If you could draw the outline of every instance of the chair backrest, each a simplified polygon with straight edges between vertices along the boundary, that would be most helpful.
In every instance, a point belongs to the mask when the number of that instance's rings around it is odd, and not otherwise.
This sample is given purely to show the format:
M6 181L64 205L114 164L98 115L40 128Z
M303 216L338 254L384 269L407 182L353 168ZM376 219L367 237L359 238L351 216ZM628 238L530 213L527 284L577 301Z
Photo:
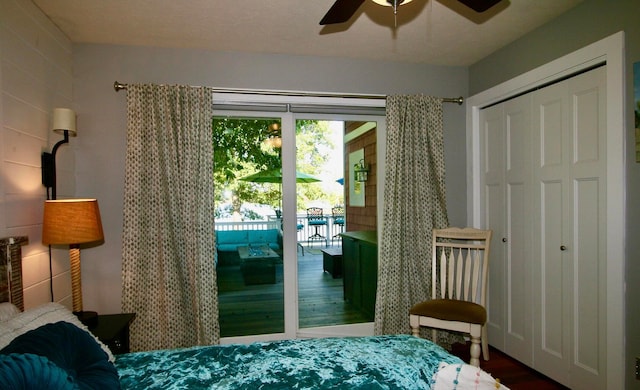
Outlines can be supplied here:
M345 211L343 206L337 206L332 208L332 213L333 219L335 224L339 225L343 225L345 221L344 217L345 215Z
M483 230L471 228L446 228L446 229L433 229L432 256L432 299L452 299L470 301L486 306L486 296L491 238L492 230Z
M310 208L307 208L307 216L309 220L315 220L313 219L322 220L323 218L323 209L318 207L314 207Z

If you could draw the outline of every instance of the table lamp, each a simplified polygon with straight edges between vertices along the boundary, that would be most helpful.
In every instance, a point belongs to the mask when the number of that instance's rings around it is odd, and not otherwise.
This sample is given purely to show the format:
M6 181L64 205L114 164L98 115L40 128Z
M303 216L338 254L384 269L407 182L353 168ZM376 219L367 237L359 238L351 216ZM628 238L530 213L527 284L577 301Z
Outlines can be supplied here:
M84 324L88 325L97 322L97 312L83 311L81 277L80 254L80 244L96 242L104 239L97 199L67 199L65 200L46 200L44 208L42 243L46 245L69 245L70 264L72 287L72 294L73 312Z

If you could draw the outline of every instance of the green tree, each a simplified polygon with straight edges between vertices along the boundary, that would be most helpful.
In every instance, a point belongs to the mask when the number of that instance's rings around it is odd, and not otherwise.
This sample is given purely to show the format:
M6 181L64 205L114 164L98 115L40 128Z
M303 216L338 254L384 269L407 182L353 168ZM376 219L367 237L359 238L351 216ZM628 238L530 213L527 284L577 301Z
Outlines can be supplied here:
M278 118L215 117L213 121L215 202L218 205L232 201L228 213L240 212L242 204L248 202L270 205L275 208L280 207L280 184L264 183L254 183L239 180L240 178L262 170L282 168L280 149L265 146L263 142L270 134L270 126L274 123L281 125ZM327 134L327 123L311 120L298 120L296 126L297 162L297 170L313 175L317 174L330 156L326 149L334 148ZM322 192L317 186L304 185L298 188L299 202L303 203L309 200L322 198ZM251 220L253 216L244 216Z
M296 146L297 150L296 163L296 168L298 171L317 176L321 174L321 168L327 164L336 146L329 136L328 121L304 120L298 120L296 124ZM302 185L298 191L298 197L297 201L299 210L303 210L307 208L307 203L314 200L326 200L332 204L336 203L333 196L325 193L319 185Z

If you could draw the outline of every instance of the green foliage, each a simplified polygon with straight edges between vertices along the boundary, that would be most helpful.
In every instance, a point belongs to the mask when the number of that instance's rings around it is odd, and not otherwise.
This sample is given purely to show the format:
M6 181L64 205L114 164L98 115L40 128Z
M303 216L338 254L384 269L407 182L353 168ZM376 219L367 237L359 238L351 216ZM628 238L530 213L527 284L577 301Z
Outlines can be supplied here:
M261 190L251 183L238 180L239 178L260 170L281 166L280 154L264 147L262 141L268 137L268 126L275 122L279 124L279 120L267 118L249 118L215 117L213 121L214 155L214 181L216 190L215 195L216 204L221 204L231 200L234 212L239 212L243 202L250 200L255 203L274 204L269 201L277 190L277 186L267 191Z
M267 147L262 143L269 135L269 126L275 122L280 124L279 118L215 117L213 121L215 202L217 206L231 201L232 206L231 210L215 210L218 218L241 211L242 204L247 202L270 205L275 209L281 204L280 183L256 183L237 180L242 177L267 169L282 168L280 149ZM297 170L312 175L317 175L329 159L334 146L329 136L328 121L298 120L296 129L297 163ZM307 201L327 198L318 184L298 184L298 204L300 209L304 209ZM242 218L255 219L258 215L248 212Z
M322 167L326 165L331 158L336 146L330 137L330 132L327 121L303 120L298 120L296 124L296 144L297 148L296 167L298 171L317 176L320 176ZM299 186L297 202L298 210L306 210L308 202L315 200L323 200L332 205L342 203L342 194L330 194L325 192L320 185L312 185Z

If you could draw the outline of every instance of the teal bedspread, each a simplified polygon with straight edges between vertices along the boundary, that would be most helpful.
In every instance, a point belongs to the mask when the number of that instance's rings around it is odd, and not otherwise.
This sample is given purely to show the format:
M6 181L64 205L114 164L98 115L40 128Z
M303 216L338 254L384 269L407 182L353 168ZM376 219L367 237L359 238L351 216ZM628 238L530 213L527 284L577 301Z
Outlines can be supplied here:
M330 388L359 389L429 389L439 362L462 363L460 359L450 354L430 341L406 335L348 338L327 338L265 342L243 345L239 344L132 353L118 356L115 363L123 389L314 389Z

